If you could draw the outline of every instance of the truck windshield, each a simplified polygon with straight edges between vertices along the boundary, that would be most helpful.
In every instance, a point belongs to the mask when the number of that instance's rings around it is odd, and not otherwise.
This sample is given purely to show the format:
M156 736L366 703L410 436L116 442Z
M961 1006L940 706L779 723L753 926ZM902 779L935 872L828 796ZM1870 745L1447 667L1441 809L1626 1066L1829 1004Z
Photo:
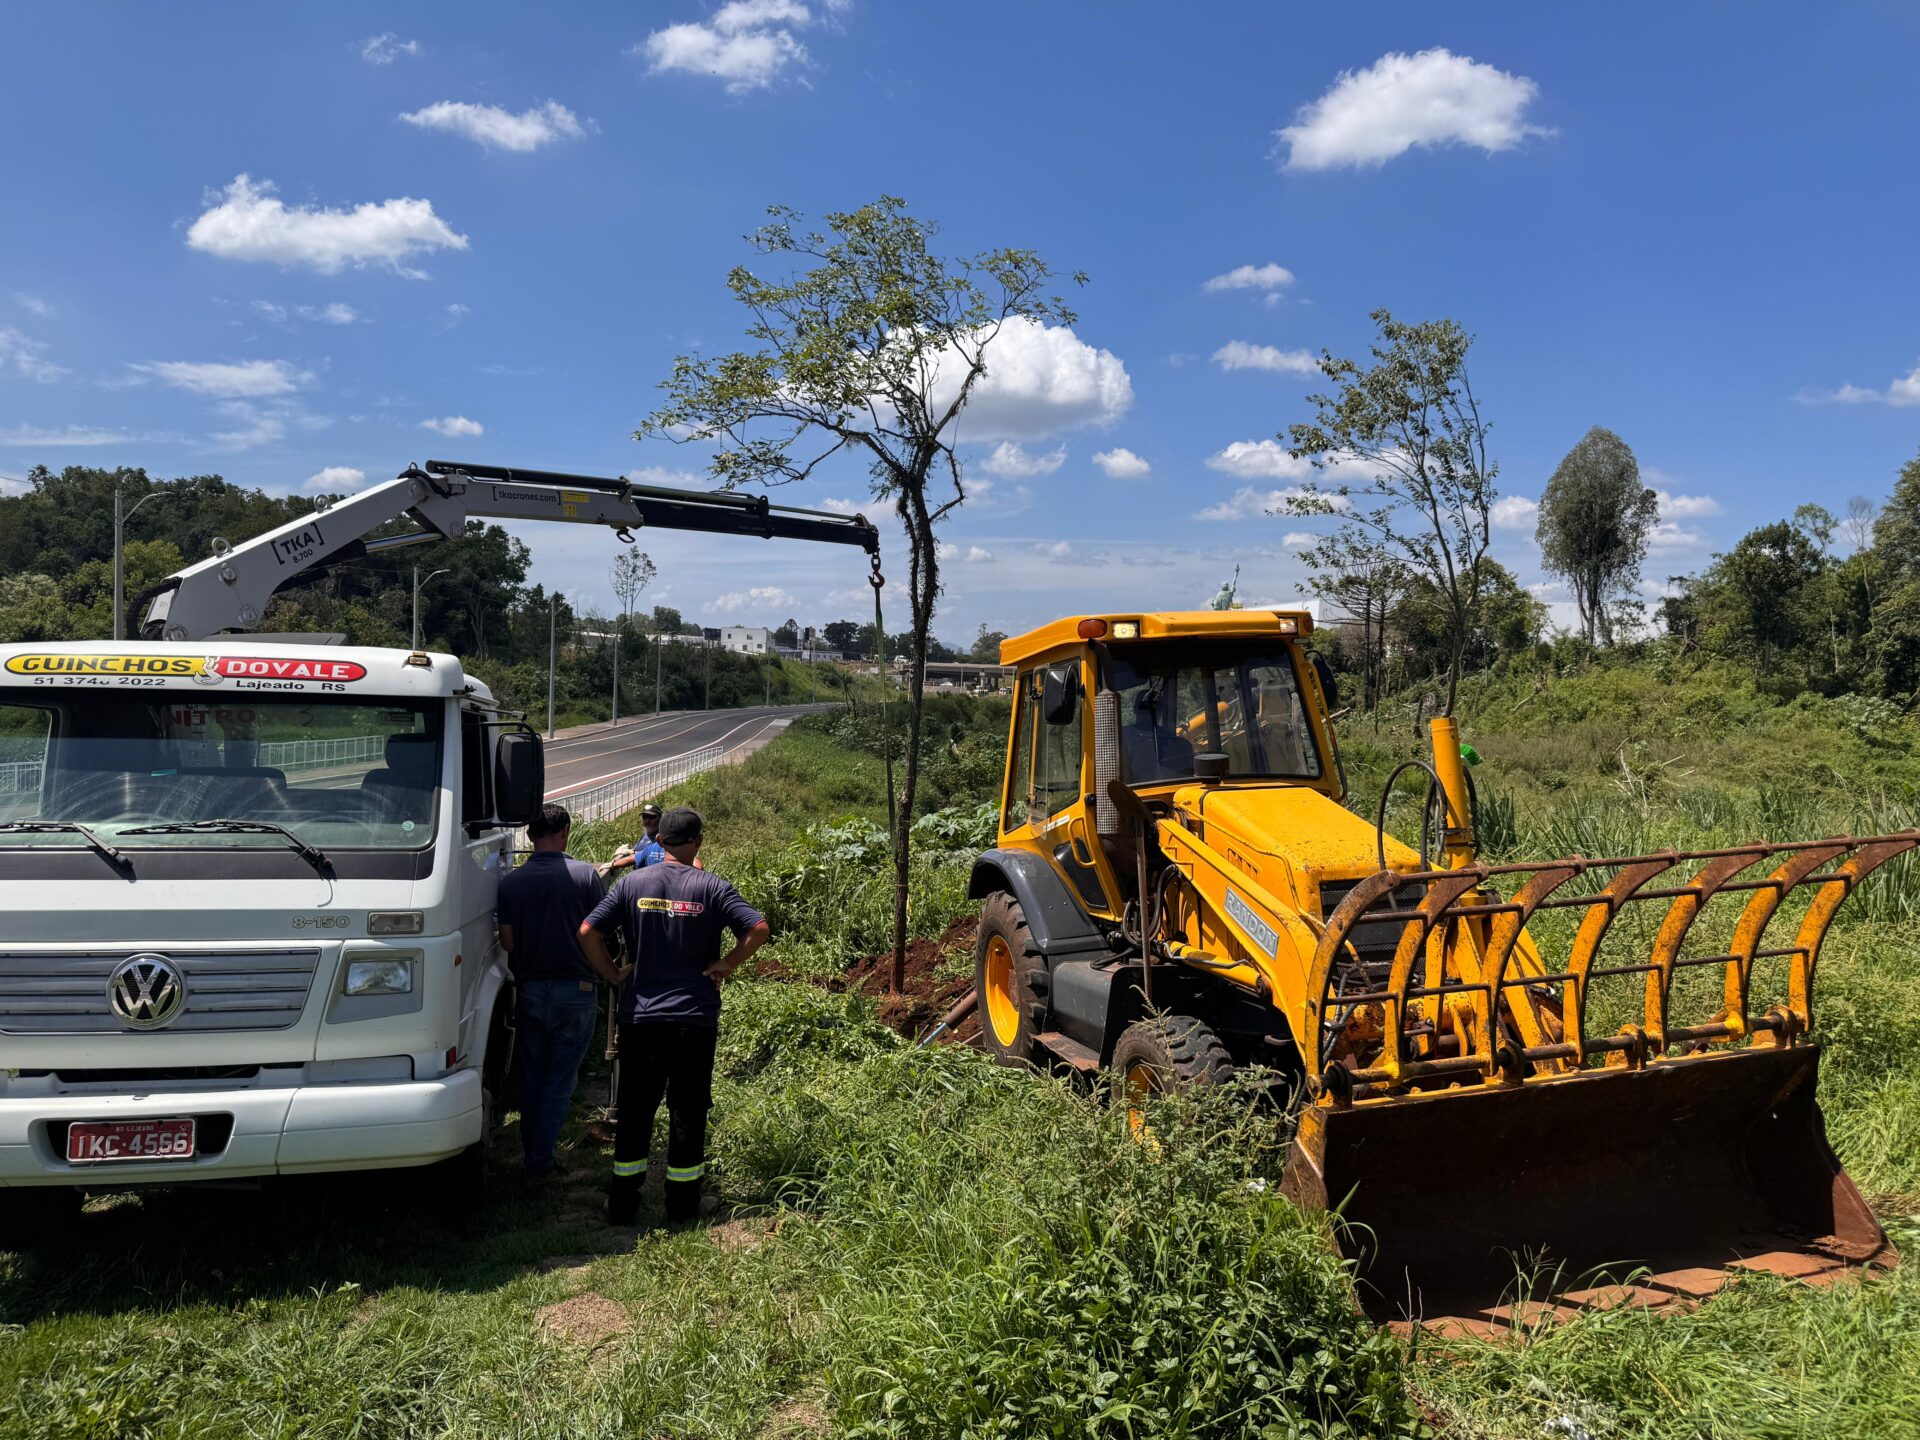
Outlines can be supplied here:
M74 822L124 850L153 847L285 846L278 833L127 833L151 826L214 820L269 821L297 833L301 840L326 849L412 849L426 846L433 837L441 764L441 706L430 701L291 696L236 699L182 690L96 688L69 694L0 687L0 848L87 843L75 832L8 824L37 820Z
M1322 763L1304 707L1290 653L1284 644L1270 640L1196 641L1111 647L1110 685L1119 693L1123 776L1130 785L1191 777L1195 753L1224 753L1227 757L1231 776L1317 779L1322 774Z

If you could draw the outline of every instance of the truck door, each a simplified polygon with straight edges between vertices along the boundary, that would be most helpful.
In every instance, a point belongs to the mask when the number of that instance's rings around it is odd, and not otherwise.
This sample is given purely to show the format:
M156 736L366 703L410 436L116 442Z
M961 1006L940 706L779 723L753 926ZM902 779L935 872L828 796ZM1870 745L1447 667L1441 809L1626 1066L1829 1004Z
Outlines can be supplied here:
M460 712L459 753L453 771L460 783L456 812L459 816L462 859L452 891L461 936L459 1053L463 1061L478 1056L498 982L494 977L501 965L494 911L499 879L512 864L510 832L489 823L494 811L491 789L493 728L485 711L463 705Z

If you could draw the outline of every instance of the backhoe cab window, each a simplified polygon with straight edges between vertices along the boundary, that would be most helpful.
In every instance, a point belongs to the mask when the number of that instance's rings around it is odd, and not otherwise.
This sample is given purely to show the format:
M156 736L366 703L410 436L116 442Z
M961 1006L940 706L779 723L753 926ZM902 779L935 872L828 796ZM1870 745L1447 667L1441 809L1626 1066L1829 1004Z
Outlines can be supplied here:
M221 819L274 821L320 848L416 849L432 842L441 770L441 707L432 701L363 701L320 697L241 699L190 691L94 689L56 698L37 692L0 689L0 820L75 821L122 847L284 845L273 834L186 835L153 830L154 826ZM73 843L60 832L0 832L0 847Z
M1020 714L1016 723L1005 827L1010 830L1028 822L1040 824L1071 807L1080 797L1084 705L1056 706L1056 715L1071 710L1059 721L1049 720L1046 712L1047 670L1035 670L1021 677L1019 689ZM1060 688L1058 675L1053 688L1058 696Z
M1283 645L1183 642L1177 645L1113 646L1110 683L1120 696L1122 773L1129 785L1192 777L1196 753L1225 753L1230 776L1318 779L1323 771L1289 654Z

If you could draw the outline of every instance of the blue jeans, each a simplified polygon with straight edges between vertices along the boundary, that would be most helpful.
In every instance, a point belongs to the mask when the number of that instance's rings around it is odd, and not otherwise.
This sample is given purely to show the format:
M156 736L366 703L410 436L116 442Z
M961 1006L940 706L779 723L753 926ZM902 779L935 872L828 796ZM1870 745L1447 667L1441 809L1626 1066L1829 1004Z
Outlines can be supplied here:
M598 987L571 980L533 980L517 985L517 1052L520 1077L521 1124L525 1165L528 1175L544 1175L554 1168L556 1143L572 1100L578 1073L595 1031Z

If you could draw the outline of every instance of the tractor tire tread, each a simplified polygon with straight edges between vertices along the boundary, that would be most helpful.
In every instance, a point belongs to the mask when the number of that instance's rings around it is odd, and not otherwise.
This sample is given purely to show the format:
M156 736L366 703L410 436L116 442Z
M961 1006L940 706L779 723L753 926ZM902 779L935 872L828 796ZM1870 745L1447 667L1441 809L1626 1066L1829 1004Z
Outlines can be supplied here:
M1179 1014L1137 1022L1131 1029L1151 1030L1166 1056L1173 1088L1227 1083L1235 1073L1236 1067L1224 1045L1212 1029L1196 1018ZM1130 1049L1127 1035L1122 1035L1121 1046Z
M1005 937L1014 960L1017 993L1023 997L1022 1018L1026 1034L1010 1049L1000 1049L986 1020L984 992L980 996L982 1035L992 1054L1007 1064L1033 1064L1041 1053L1036 1036L1047 1027L1050 981L1044 957L1033 944L1031 930L1018 899L1005 891L997 891L988 897L981 908L976 949L976 982L980 979L987 938L997 930Z

